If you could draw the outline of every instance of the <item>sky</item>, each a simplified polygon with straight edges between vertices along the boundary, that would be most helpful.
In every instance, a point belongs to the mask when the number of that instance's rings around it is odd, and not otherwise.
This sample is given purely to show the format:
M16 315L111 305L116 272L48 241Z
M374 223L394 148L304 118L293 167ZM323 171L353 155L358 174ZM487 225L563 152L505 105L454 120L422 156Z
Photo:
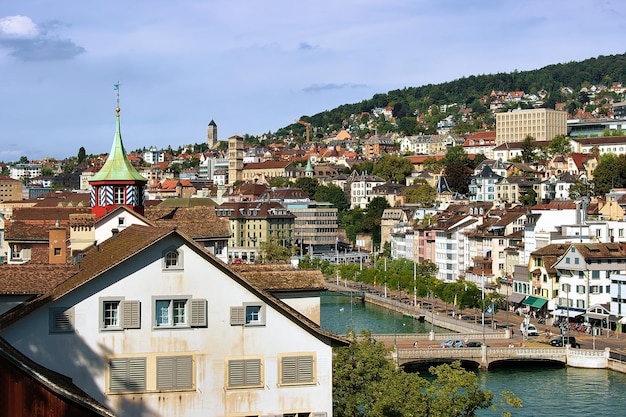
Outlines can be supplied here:
M396 89L450 81L466 76L537 69L549 65L626 52L626 10L620 0L326 0L306 1L280 0L116 0L96 1L74 0L0 0L0 161L11 162L25 156L30 160L75 156L82 145L89 155L109 152L115 132L116 83L120 83L121 130L126 151L150 147L165 148L205 142L208 123L215 120L220 141L234 135L257 135L278 130L304 115L312 115Z

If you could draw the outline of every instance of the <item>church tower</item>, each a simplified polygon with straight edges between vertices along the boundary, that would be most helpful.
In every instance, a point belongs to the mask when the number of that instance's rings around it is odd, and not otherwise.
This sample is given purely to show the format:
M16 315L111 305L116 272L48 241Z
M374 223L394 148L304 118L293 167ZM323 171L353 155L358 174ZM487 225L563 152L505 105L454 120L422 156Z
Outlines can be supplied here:
M113 143L106 162L100 171L89 180L90 185L92 214L99 218L118 206L123 205L140 214L144 215L144 195L147 179L140 175L130 162L123 146L120 127L119 84L115 84L118 91L118 106L116 110L116 130Z
M217 126L213 119L211 120L208 126L207 131L207 142L209 149L212 149L216 147L218 143L218 137Z

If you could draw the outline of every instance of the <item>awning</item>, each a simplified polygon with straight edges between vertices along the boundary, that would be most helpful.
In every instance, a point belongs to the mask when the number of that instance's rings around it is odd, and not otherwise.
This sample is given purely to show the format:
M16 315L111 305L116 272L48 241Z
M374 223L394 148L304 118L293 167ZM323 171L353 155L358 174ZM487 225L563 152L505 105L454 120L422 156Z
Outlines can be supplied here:
M608 314L592 313L586 313L585 315L587 318L601 320L606 319L610 316Z
M523 304L528 305L528 306L540 309L541 308L546 304L548 300L532 296L528 296L523 302Z
M569 310L560 308L552 312L552 315L557 316L568 317L568 315L571 319L572 317L576 317L585 313L584 311L577 310L573 309L569 309Z
M519 293L513 293L508 297L508 301L511 303L521 303L524 299L526 296L526 295Z

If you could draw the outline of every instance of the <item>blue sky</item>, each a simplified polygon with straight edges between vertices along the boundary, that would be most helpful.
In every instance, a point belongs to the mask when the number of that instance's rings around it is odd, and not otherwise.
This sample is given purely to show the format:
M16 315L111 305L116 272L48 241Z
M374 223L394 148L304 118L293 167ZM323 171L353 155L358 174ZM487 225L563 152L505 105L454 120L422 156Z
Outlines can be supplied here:
M153 146L161 148L205 141L209 120L216 121L220 140L236 134L262 134L286 126L303 115L311 115L397 88L449 81L465 76L541 68L547 65L625 52L626 10L619 0L520 0L320 0L307 2L288 0L118 0L96 1L74 0L1 0L0 5L0 90L2 94L0 161L14 161L24 154L30 159L76 155L81 145L91 154L108 152L114 135L115 83L121 82L122 135L127 150Z

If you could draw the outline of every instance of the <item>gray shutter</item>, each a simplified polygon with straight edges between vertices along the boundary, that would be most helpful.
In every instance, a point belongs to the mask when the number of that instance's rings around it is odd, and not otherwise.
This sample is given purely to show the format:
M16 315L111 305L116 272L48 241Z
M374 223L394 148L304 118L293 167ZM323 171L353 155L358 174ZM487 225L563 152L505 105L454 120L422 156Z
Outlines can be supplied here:
M140 328L140 301L121 301L122 307L122 328L136 329Z
M244 360L232 360L228 362L228 387L237 387L244 386Z
M244 325L245 323L245 308L242 306L234 306L230 308L230 324L233 325Z
M313 356L299 356L298 359L298 382L303 383L313 383Z
M185 356L165 356L157 358L157 389L161 390L176 389L189 389L193 388L193 359L191 355Z
M180 356L176 358L176 378L175 382L178 389L191 389L193 386L193 359L191 355L186 356Z
M311 415L311 417L327 417L327 412L313 412Z
M194 327L207 327L207 300L203 299L191 299L191 310L190 325Z
M174 388L174 371L175 367L174 362L175 357L157 357L157 389L170 389Z
M110 392L135 391L145 391L146 385L146 358L116 358L109 361L110 380L109 385Z
M297 382L297 362L296 357L283 357L282 360L282 373L281 384L293 384Z
M257 386L261 384L261 363L260 359L250 359L245 361L245 384L249 386Z
M282 367L281 383L284 384L307 383L313 383L313 356L295 356L293 357L286 357L282 358Z

